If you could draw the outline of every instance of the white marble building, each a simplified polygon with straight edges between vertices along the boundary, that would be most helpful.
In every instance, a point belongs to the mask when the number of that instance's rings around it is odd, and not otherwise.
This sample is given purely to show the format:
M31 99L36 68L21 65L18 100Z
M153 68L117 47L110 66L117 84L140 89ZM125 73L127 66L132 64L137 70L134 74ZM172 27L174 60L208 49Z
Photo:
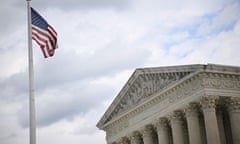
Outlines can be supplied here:
M132 75L107 110L100 120L97 125L98 128L105 131L107 144L240 144L240 67L227 66L219 65L210 64L206 65L191 65L164 67L148 68L137 69Z

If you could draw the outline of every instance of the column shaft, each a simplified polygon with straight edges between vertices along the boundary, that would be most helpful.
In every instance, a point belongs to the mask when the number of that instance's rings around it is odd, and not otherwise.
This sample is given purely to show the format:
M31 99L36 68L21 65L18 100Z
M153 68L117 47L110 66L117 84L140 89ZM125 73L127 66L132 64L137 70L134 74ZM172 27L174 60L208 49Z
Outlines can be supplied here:
M186 114L188 129L189 139L189 143L192 144L202 144L201 135L201 133L199 121L198 109L198 105L194 103L191 103L187 109L185 110Z
M216 114L215 105L216 98L214 97L204 97L201 102L202 102L203 113L204 115L205 126L207 138L207 143L210 144L220 144L220 140L219 131L217 120Z
M231 98L230 104L229 107L229 114L231 126L232 131L233 143L235 144L239 144L240 140L240 122L239 124L240 120L240 98Z
M173 144L184 144L184 136L183 123L182 119L181 112L177 111L175 111L171 118L172 136L173 134Z
M157 127L157 131L159 144L169 144L169 135L168 120L165 118L161 118L157 124L156 125Z

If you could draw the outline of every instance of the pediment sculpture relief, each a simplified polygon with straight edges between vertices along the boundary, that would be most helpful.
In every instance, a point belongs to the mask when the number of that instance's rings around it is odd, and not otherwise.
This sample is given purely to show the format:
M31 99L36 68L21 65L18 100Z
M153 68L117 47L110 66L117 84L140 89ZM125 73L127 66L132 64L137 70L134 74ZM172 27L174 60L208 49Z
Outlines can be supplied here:
M139 75L135 80L129 87L127 91L123 94L122 98L113 111L105 122L109 121L118 115L135 106L141 102L152 96L156 93L162 90L168 86L178 81L190 73L191 72L173 72L171 73L157 73L143 74L139 74Z

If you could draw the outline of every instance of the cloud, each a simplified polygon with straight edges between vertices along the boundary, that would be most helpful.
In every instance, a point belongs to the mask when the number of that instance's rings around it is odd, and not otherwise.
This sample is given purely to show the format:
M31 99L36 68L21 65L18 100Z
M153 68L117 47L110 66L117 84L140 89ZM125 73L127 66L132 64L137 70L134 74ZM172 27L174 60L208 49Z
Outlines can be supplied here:
M107 8L112 8L117 10L121 10L125 9L131 5L131 0L123 0L119 1L103 0L100 1L96 0L87 0L89 1L81 0L76 1L74 0L64 0L60 1L54 0L51 1L43 0L41 1L33 1L31 2L33 6L38 6L39 8L43 8L45 9L50 7L52 8L56 8L64 10L64 11L79 10L81 11L98 9ZM18 1L17 4L17 5L21 6L23 2Z
M38 126L45 127L50 125L58 121L62 120L66 120L71 121L78 115L85 115L92 111L100 110L98 109L106 106L105 101L112 97L111 96L116 94L116 87L120 87L117 85L120 81L124 81L118 76L122 77L121 73L119 76L113 75L112 77L110 76L97 78L93 80L89 80L85 81L77 80L74 82L68 83L64 83L55 87L47 88L35 93L36 99L36 111ZM25 99L24 103L23 103L18 115L20 122L23 127L28 127L28 101ZM94 119L94 123L100 117L98 114L98 118ZM111 81L115 81L115 84L112 84ZM124 72L123 75L127 75Z
M229 4L224 7L224 8L209 16L205 16L203 17L203 21L198 30L199 35L203 35L202 36L214 34L215 35L223 31L227 31L232 30L237 21L240 17L240 4L236 2L235 3Z
M23 3L21 3L21 7L18 7L16 4L16 0L12 0L14 1L3 1L1 2L0 11L0 17L1 21L0 26L0 37L3 38L7 35L7 36L11 36L12 33L19 30L19 26L25 25L24 24L26 19L24 13L26 10L24 12L23 5L24 7Z
M93 143L91 144L98 143L105 143L104 132L98 131L97 131L95 126L95 128L91 127L93 126L93 123L89 122L86 121L86 119L90 120L94 117L89 117L89 118L83 119L83 117L77 117L77 118L70 122L68 121L60 121L48 127L46 127L40 128L38 133L39 137L38 136L39 143L47 143L51 142L52 143L75 143L80 141L84 141L86 143ZM82 132L77 131L83 127ZM91 130L88 129L90 128Z

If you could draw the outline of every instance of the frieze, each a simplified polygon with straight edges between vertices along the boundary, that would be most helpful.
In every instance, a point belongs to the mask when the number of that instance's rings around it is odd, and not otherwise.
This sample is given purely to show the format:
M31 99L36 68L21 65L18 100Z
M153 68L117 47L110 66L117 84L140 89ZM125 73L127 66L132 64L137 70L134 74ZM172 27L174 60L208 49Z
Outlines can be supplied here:
M179 100L189 96L195 93L197 89L208 88L220 89L224 89L239 90L240 88L240 76L239 76L223 74L202 73L192 78L191 83L187 82L187 81L183 84L179 86L174 88L171 92L168 97L169 98L169 102L172 103ZM197 80L196 77L199 77ZM188 81L190 81L189 79Z
M214 74L214 75L210 73L205 73L203 77L203 81L202 85L207 88L224 89L235 89L239 90L240 88L240 76L229 75L225 74L226 75L220 74Z

